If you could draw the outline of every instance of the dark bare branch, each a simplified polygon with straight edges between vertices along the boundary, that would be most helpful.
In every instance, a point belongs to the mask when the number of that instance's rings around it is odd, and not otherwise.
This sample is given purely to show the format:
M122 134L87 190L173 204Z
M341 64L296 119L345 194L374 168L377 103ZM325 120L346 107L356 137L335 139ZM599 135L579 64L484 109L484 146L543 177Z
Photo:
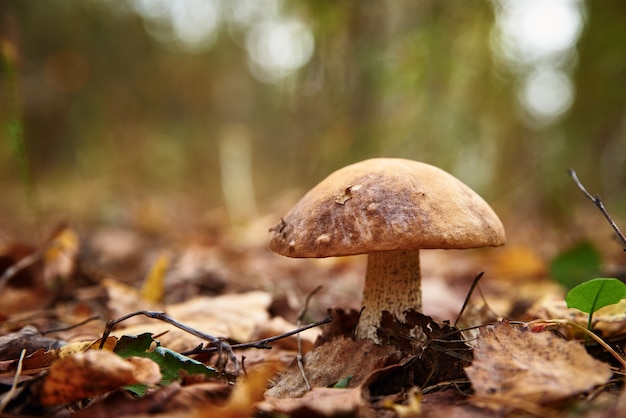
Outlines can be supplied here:
M612 218L604 206L602 201L599 195L591 195L586 189L580 181L577 176L576 172L571 168L567 170L577 186L585 195L589 199L598 207L616 233L619 238L624 246L624 251L626 251L626 238Z

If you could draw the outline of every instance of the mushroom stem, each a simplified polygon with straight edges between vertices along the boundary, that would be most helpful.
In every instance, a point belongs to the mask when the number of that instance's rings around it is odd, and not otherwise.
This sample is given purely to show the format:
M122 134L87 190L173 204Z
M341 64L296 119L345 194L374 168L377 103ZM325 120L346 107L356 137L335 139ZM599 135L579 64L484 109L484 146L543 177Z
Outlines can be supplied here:
M362 302L363 310L356 329L356 335L358 339L370 338L379 343L377 331L380 326L382 311L388 311L401 321L405 320L404 311L411 309L421 311L422 304L421 299L421 280L419 258L419 250L403 250L372 253L368 254L367 270Z

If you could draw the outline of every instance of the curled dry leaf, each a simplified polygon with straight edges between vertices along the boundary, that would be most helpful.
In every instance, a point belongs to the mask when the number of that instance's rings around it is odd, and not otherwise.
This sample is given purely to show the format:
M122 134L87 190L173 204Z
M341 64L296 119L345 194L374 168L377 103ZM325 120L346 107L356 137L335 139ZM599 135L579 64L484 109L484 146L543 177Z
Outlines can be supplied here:
M79 353L56 361L50 368L49 373L45 377L40 399L41 405L57 405L76 401L103 394L126 385L137 384L146 384L150 385L158 383L162 379L158 366L149 359L141 359L125 360L117 355L107 351L90 350L83 353Z
M479 335L472 365L466 368L466 372L472 383L475 393L476 399L495 409L501 409L508 405L518 405L522 402L538 404L545 404L560 400L586 392L599 385L604 384L613 376L609 364L593 359L578 342L565 340L548 331L532 332L526 328L514 326L507 322L499 322L492 326L483 329Z
M16 332L0 336L0 360L13 360L18 358L22 349L26 349L26 354L29 355L41 349L50 350L58 348L63 345L63 341L47 337L42 336L40 332L33 326L28 325Z

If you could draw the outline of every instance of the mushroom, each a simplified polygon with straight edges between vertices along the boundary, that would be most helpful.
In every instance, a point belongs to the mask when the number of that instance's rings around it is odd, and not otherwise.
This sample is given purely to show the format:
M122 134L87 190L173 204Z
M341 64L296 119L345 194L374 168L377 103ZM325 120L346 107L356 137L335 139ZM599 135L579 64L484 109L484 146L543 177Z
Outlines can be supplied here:
M469 187L450 174L429 164L400 158L375 158L355 163L335 171L313 188L273 227L270 248L281 255L297 258L316 258L368 254L367 267L362 303L363 309L356 331L356 338L370 338L379 343L377 334L383 311L387 311L401 321L405 321L404 312L411 309L420 312L422 307L419 253L420 249L463 249L503 245L506 239L503 225L489 205Z

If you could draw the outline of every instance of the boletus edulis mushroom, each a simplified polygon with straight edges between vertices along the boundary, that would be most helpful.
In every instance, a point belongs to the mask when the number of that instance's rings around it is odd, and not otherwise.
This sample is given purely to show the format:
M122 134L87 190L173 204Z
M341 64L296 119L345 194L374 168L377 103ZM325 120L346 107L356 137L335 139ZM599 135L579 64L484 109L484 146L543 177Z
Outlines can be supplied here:
M420 249L463 249L503 245L506 239L503 225L493 210L478 194L452 175L432 165L400 158L375 158L355 163L335 171L313 188L270 230L272 234L270 248L281 255L297 258L316 258L368 254L367 269L362 303L363 309L356 331L356 338L370 338L379 343L377 332L383 311L387 311L403 322L404 312L410 310L421 311L421 283L419 253Z

